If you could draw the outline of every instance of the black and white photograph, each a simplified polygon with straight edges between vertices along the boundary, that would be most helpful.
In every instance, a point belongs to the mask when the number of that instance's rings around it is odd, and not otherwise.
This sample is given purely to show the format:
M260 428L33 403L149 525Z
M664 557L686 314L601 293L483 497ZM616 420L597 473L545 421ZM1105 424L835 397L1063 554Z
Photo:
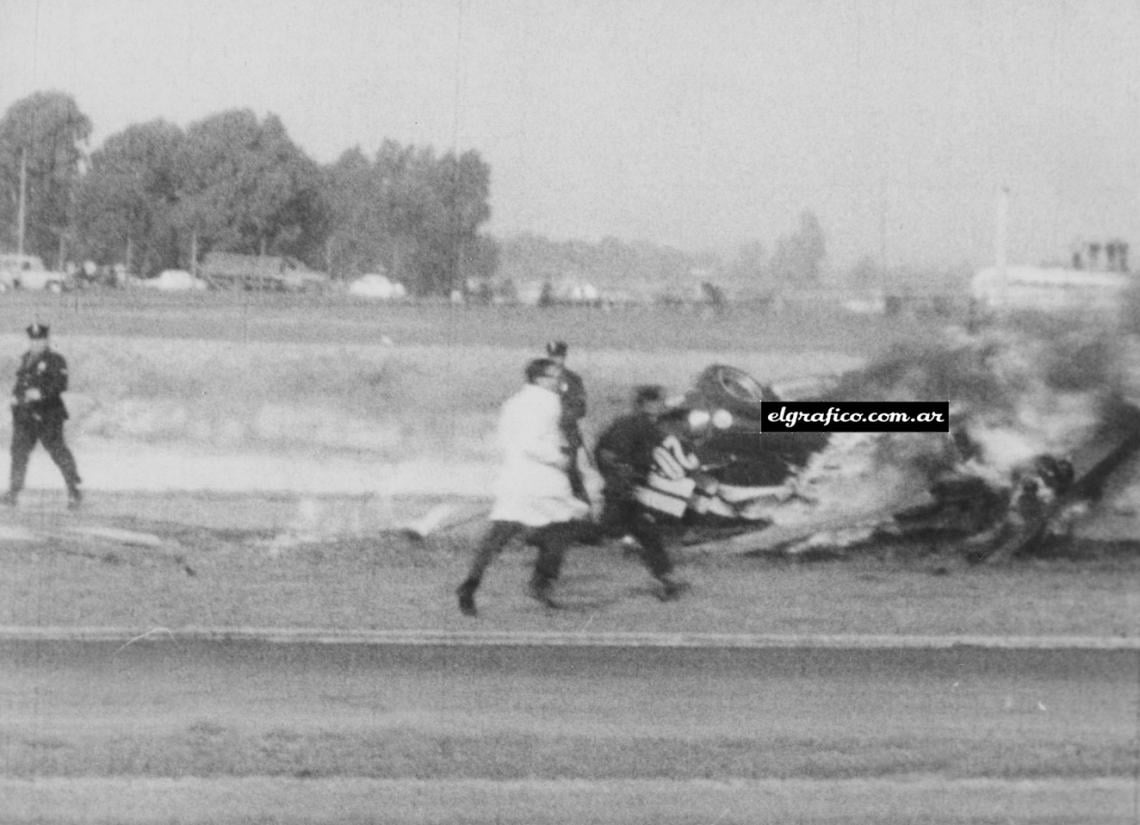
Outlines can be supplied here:
M0 372L12 388L0 428L9 470L0 472L0 825L1029 825L1140 825L1140 2L1121 0L0 0Z

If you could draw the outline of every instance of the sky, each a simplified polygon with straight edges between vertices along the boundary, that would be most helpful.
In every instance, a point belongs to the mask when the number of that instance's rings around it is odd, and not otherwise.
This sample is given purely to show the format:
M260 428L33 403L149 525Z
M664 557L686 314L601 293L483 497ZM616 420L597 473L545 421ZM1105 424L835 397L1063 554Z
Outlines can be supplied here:
M999 193L1007 189L1007 257L1012 263L1063 260L1075 239L1121 238L1140 246L1140 1L1112 0L0 0L0 111L37 90L67 91L94 123L90 149L129 125L161 118L183 127L228 108L278 115L295 142L322 164L357 146L370 155L387 139L444 152L475 150L491 166L491 233L536 232L557 240L619 238L729 254L742 244L759 242L770 252L810 209L826 233L829 266L839 271L866 257L890 267L980 267L994 261Z

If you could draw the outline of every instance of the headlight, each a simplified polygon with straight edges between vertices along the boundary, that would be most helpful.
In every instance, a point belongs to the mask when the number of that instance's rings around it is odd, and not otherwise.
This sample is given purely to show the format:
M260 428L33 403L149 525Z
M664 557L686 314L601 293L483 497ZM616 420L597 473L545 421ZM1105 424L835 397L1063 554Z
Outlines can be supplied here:
M689 412L687 419L689 429L694 432L699 432L704 430L708 425L711 419L709 412L703 409L694 409Z
M718 429L724 430L730 428L734 420L732 415L728 410L722 409L718 409L713 413L711 418L713 426Z

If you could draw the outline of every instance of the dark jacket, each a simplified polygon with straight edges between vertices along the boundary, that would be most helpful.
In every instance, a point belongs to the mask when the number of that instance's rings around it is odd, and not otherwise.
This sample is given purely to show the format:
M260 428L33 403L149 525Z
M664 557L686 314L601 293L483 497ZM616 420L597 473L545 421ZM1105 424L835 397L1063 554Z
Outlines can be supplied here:
M587 415L587 396L583 381L577 373L564 368L563 375L563 384L561 388L562 404L562 416L564 422L575 424Z
M12 393L13 414L41 418L54 415L66 420L68 413L60 395L68 389L68 368L65 358L55 351L48 349L38 353L28 352L22 356ZM32 401L25 398L26 391L32 388L39 389L41 396L39 400Z
M560 428L566 437L569 445L575 451L582 443L579 425L580 420L585 417L587 410L586 392L583 381L577 373L564 368L563 373L563 380L560 388L561 406Z
M638 412L625 415L614 420L599 438L595 450L597 465L606 482L606 497L627 497L632 495L633 485L645 482L654 463L654 449L661 443L662 433L654 419L644 413Z

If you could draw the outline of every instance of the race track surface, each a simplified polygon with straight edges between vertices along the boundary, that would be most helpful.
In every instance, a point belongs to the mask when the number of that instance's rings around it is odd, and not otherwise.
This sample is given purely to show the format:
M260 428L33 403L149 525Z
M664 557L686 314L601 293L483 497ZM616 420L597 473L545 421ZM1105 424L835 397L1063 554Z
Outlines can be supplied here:
M311 821L470 822L760 822L795 815L795 821L938 822L1074 821L1135 822L1140 657L1136 651L938 649L934 650L557 648L232 643L149 638L131 644L0 641L0 797L11 800L4 822ZM385 817L375 813L380 798L389 801Z

